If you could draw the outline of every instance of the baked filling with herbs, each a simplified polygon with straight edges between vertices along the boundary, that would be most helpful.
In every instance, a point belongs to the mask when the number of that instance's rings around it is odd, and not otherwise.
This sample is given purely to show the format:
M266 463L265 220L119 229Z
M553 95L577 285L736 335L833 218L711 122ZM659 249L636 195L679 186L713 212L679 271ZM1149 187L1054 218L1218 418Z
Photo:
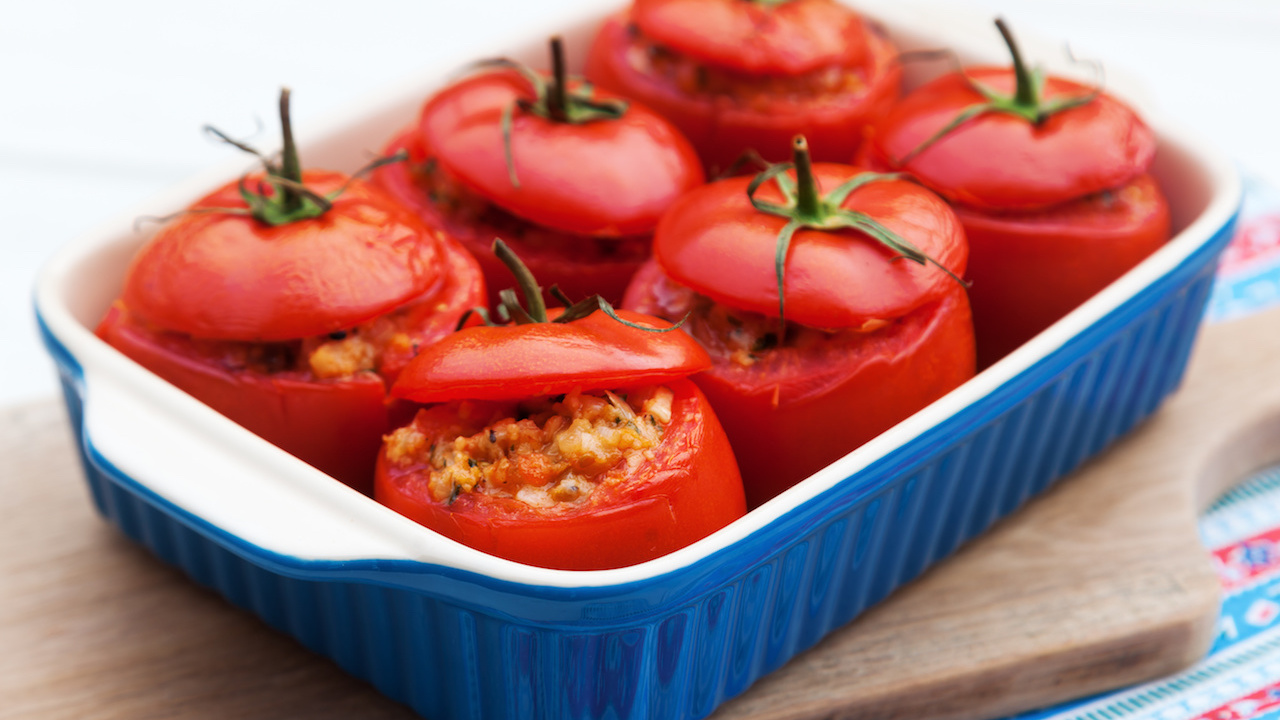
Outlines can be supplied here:
M400 467L419 465L428 475L428 491L434 501L451 504L463 493L480 493L513 498L533 507L545 508L586 502L596 486L625 476L624 469L650 459L671 420L673 392L663 385L625 391L573 392L565 395L513 403L461 401L426 409L416 421L385 436L386 461Z
M290 374L316 380L340 380L350 378L364 372L380 372L393 355L400 364L416 353L415 341L409 330L419 309L416 304L401 308L349 329L307 339L281 342L255 342L191 338L183 334L159 329L142 324L162 342L171 345L183 345L232 373L245 371L263 374Z
M788 321L783 332L778 318L726 306L664 276L652 287L652 298L656 306L645 310L667 319L684 319L683 329L698 341L718 365L727 364L745 368L750 367L765 359L776 350L784 348L808 354L817 349L834 347L864 337L869 333L888 327L893 323L887 320L872 320L858 328L822 329Z

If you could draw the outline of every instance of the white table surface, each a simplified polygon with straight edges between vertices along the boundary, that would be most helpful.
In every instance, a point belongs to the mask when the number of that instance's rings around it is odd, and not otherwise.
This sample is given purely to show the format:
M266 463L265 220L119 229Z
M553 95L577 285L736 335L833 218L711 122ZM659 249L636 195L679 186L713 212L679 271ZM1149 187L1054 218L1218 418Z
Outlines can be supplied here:
M56 375L37 338L29 296L38 270L59 247L96 224L189 175L225 160L235 151L206 139L199 128L209 122L237 136L251 135L267 149L275 145L275 102L280 85L292 87L295 119L322 116L416 70L450 58L476 59L471 49L488 35L547 30L547 19L570 7L618 5L597 0L367 0L361 3L287 0L223 0L215 5L150 0L48 0L7 5L0 32L0 229L0 406L54 395ZM1013 28L1069 40L1076 56L1101 59L1110 67L1140 79L1155 105L1235 158L1247 174L1280 186L1280 102L1275 75L1280 68L1280 4L1272 0L970 0L964 4L1004 16Z

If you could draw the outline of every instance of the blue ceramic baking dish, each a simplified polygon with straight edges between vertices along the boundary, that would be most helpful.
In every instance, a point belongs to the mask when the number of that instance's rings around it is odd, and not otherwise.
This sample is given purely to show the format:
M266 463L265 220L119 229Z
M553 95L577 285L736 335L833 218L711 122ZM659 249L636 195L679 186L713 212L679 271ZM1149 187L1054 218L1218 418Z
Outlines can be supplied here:
M1229 163L1147 111L1162 140L1154 171L1171 199L1177 235L1166 247L1048 330L967 384L723 530L671 555L617 571L548 571L490 557L437 536L280 451L152 375L99 341L91 331L119 290L125 266L144 237L131 228L134 216L167 214L238 174L242 163L216 169L117 218L65 248L43 272L35 292L44 341L58 366L92 497L102 515L154 554L429 718L698 718L845 623L1071 470L1150 414L1179 382L1212 281L1217 257L1230 238L1241 189ZM412 116L425 96L450 76L451 66L399 85L313 133L299 132L305 154L316 165L351 170ZM888 4L875 10L902 46L956 46L967 59L993 59L997 46L974 52L968 29L990 26L933 17L926 22ZM582 47L600 15L568 19L570 46ZM529 39L524 58L541 57L540 37ZM1061 54L1029 43L1039 58ZM502 49L478 48L477 58Z

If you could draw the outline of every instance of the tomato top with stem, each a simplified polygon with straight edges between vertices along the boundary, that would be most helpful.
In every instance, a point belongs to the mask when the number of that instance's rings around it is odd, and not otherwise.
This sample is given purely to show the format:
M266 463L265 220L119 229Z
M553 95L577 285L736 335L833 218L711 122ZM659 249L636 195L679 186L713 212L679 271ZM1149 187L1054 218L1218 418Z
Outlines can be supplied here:
M1013 59L1013 66L969 68L945 75L912 92L870 130L866 151L873 162L910 173L952 202L976 209L1030 210L1047 207L1121 186L1147 171L1156 149L1155 135L1131 108L1097 88L1056 77L1046 77L1039 69L1027 66L1010 31L999 18L995 21Z
M439 251L430 231L416 215L357 178L330 171L301 171L289 116L289 90L282 90L279 105L285 145L278 163L210 128L215 135L262 158L264 173L242 178L203 198L163 228L137 253L128 271L121 299L131 312L160 328L209 339L271 342L304 338L349 328L398 307L429 290L440 281Z
M542 291L528 270L501 240L495 240L493 251L514 273L526 304L522 304L512 288L502 291L498 313L512 324L468 326L422 350L404 369L392 390L393 396L423 403L457 400L504 400L555 395L572 391L612 389L658 384L690 375L710 367L710 358L698 343L667 321L627 311L618 311L597 295L572 304L554 286L551 290L567 307L548 311L543 300Z
M418 125L421 141L435 162L466 187L508 212L541 226L584 236L613 237L649 234L666 207L680 194L703 183L705 178L694 149L673 125L645 107L601 92L567 75L560 39L552 38L553 73L550 78L504 58L477 64L483 71L450 86L433 96L423 108Z

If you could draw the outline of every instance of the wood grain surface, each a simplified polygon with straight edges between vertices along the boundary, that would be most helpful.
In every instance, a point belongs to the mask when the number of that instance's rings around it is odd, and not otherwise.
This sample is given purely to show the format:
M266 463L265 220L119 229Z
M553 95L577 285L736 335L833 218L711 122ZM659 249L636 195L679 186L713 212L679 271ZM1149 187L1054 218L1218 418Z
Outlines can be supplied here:
M1199 509L1246 472L1280 460L1280 382L1269 366L1280 354L1280 311L1205 329L1184 387L1138 431L918 580L720 709L715 718L740 720L838 718L991 718L1148 679L1183 668L1205 652L1215 632L1219 588L1194 524ZM0 718L410 718L411 712L182 577L127 541L92 513L60 404L53 400L0 411Z

